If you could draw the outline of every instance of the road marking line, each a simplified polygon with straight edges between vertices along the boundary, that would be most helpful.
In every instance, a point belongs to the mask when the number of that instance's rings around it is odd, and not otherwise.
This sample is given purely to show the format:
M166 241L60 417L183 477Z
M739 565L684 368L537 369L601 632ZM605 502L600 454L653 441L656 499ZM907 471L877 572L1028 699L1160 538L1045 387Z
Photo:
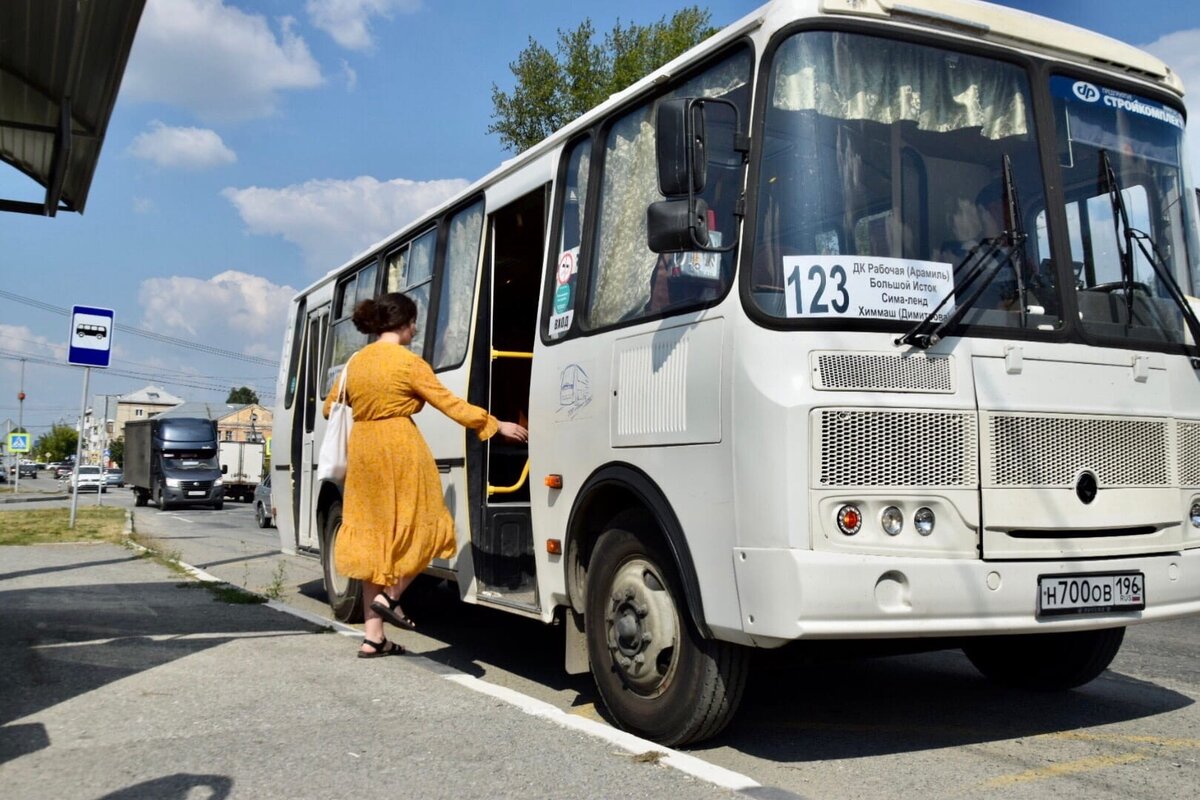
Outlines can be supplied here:
M1153 757L1153 753L1146 751L1140 751L1112 756L1099 756L1058 763L1048 766L1010 775L1002 776L980 784L980 788L985 790L1003 788L1016 784L1055 778L1143 761Z
M1051 735L1055 738L1084 741L1119 743L1147 744L1174 749L1200 749L1200 739L1188 739L1166 738L1148 735L1100 734L1095 734L1080 732L1062 732Z
M533 716L545 719L555 724L591 735L634 755L641 755L651 751L665 754L657 761L694 777L734 791L758 788L761 784L744 775L681 752L660 745L588 718L564 712L558 707L508 688L489 683L471 675L461 673L442 676L451 682L504 701Z
M211 632L184 634L156 634L123 636L80 641L60 642L34 645L30 649L41 650L50 650L89 646L97 646L126 641L145 640L156 642L226 639L241 639L271 637L312 635L312 631L286 630L277 631L231 632Z

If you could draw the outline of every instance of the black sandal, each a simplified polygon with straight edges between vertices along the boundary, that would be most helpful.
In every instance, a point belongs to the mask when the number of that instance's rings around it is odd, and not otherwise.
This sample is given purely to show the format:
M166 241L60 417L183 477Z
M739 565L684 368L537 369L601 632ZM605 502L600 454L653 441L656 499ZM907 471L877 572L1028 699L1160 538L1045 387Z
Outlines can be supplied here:
M383 593L380 595L384 598L386 605L379 602L378 597L371 603L371 608L383 618L392 624L400 628L410 630L415 630L417 625L408 617L397 613L395 609L400 605L400 601Z
M366 659L400 655L404 655L406 651L404 647L395 642L391 642L385 638L381 641L377 642L364 638L362 643L372 648L375 652L371 653L360 651L356 654L358 658Z

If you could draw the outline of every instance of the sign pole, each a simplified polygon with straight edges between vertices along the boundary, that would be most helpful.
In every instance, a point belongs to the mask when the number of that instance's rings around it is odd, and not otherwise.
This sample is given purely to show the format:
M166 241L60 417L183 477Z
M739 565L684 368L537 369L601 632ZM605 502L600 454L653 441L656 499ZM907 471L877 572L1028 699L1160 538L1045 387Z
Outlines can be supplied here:
M79 487L79 468L82 455L83 423L86 409L91 366L85 367L84 376L80 418L80 426L73 475L73 489L70 510L69 529L74 529L76 518Z

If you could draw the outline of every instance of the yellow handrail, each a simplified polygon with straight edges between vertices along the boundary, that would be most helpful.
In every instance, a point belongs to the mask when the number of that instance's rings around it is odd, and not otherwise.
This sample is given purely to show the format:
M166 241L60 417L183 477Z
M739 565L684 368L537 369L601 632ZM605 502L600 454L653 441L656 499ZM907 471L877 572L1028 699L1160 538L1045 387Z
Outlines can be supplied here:
M491 355L493 360L501 358L528 359L532 359L533 355L533 352L513 351L503 351L493 349Z
M496 487L489 484L487 487L487 494L489 497L495 494L505 494L514 493L524 486L528 478L530 469L529 460L527 459L517 483L506 487Z

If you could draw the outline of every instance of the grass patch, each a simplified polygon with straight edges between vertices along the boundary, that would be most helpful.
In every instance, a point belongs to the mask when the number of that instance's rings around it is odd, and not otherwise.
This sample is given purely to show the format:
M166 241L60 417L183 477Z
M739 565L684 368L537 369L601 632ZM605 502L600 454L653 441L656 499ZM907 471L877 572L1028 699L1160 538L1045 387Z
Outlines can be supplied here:
M75 529L69 529L70 513L69 508L10 511L0 511L0 545L26 545L56 543L101 541L118 542L123 536L126 513L124 509L105 507L77 508Z
M187 589L204 589L213 594L214 599L228 604L243 605L263 604L269 602L267 598L243 589L235 585L221 582L201 581L189 581L176 584L176 588Z

